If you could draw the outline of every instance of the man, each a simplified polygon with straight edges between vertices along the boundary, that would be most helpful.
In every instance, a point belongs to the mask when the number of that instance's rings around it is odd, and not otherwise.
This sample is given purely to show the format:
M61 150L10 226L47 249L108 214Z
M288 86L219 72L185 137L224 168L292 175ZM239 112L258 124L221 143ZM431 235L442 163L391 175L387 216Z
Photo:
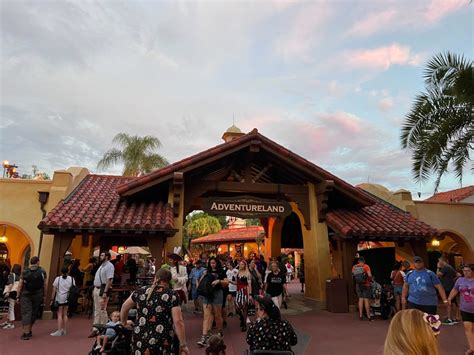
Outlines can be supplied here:
M117 255L116 260L114 267L114 279L116 284L121 284L122 275L123 271L125 265L122 259L122 255Z
M436 291L437 289L445 305L448 303L445 291L442 286L439 279L434 272L425 268L423 259L418 256L414 256L414 265L415 269L410 271L406 274L402 292L402 304L403 308L417 309L428 314L437 314L437 308L438 300Z
M439 278L444 289L446 294L449 295L455 284L455 279L461 276L447 261L445 257L441 256L438 260L437 271L437 275ZM457 303L456 298L454 298L447 310L447 319L442 324L449 325L453 325L458 323L455 319ZM454 317L451 316L454 315Z
M128 259L126 264L130 275L129 282L132 284L136 282L136 278L138 270L137 264L135 259L132 254Z
M100 254L100 259L101 265L95 274L93 295L94 305L94 319L93 324L106 324L108 320L107 307L110 291L112 289L112 285L114 274L114 267L110 260L111 256L110 252L107 251ZM89 337L90 338L97 336L97 329L94 328Z
M186 285L188 278L187 270L185 266L179 264L182 260L182 258L179 254L172 253L167 255L169 260L168 263L170 266L170 270L172 277L172 285L173 291L177 292L180 298L179 303L180 305L187 302L186 297L187 290Z
M373 317L371 315L370 307L371 291L371 287L372 275L370 267L365 263L364 257L358 257L358 263L353 266L352 271L353 278L356 286L356 292L359 299L358 303L359 313L359 319L363 321L363 312L365 307L367 316L370 321L373 321Z
M21 337L22 340L29 340L32 336L32 327L38 315L41 305L44 304L45 290L47 287L47 276L45 271L39 265L39 257L33 256L31 259L29 268L24 271L21 276L17 292L17 302L20 302L22 319L23 333Z
M405 276L408 272L412 270L410 262L408 260L404 260L402 263L402 270L404 274L403 273L404 277L405 277Z

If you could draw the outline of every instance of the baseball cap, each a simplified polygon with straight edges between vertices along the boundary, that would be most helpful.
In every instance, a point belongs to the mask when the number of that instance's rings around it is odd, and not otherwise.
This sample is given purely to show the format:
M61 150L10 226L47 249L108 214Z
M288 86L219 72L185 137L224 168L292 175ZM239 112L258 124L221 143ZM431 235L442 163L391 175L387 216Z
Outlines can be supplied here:
M419 256L415 256L413 260L415 261L413 262L424 262L424 260Z

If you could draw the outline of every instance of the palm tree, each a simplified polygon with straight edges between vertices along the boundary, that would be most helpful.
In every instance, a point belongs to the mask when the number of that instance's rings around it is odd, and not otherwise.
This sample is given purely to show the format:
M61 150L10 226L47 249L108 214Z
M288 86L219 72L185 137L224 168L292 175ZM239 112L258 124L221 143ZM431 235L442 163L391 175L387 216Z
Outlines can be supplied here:
M412 157L412 171L416 182L426 181L432 173L436 175L435 192L437 191L442 176L448 171L448 167L452 166L456 177L462 185L463 168L469 162L474 144L474 131L473 108L474 95L473 62L461 56L448 52L435 55L427 63L424 74L426 90L416 97L410 112L406 116L400 137L403 148L411 151Z
M120 162L124 164L123 176L138 176L141 174L150 172L154 170L165 166L169 164L167 160L162 156L154 152L157 148L161 147L161 143L158 138L151 136L143 136L145 137L134 136L124 133L119 133L114 137L112 142L123 149L113 148L106 152L103 157L98 163L97 169L106 169Z

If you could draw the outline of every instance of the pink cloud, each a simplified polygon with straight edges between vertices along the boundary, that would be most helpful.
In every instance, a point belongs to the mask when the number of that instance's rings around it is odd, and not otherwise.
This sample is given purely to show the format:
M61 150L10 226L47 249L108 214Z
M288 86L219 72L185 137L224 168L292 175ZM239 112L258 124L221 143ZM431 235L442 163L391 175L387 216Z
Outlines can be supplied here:
M345 61L351 68L360 67L366 67L386 70L393 65L418 65L421 61L421 56L417 54L412 54L409 47L400 45L396 43L388 46L371 49L363 49L350 51L345 53Z
M465 7L468 1L462 0L433 0L428 6L424 15L424 18L428 21L432 23L436 23L437 22L444 17L458 10L463 7Z
M393 99L390 97L385 97L378 102L378 108L382 111L387 111L391 109L394 105Z
M360 36L366 36L372 34L376 32L380 29L386 26L396 18L397 12L394 8L380 12L374 13L369 14L366 18L358 21L351 27L347 33L347 35Z
M338 112L330 114L324 114L320 116L320 121L332 129L338 131L350 134L355 134L359 133L362 129L362 123L360 118L352 114L344 112Z

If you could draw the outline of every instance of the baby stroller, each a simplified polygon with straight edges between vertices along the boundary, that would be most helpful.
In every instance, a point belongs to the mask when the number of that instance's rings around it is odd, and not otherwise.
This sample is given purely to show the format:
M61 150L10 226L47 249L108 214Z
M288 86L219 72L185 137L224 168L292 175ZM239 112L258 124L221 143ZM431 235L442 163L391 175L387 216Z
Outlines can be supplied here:
M394 295L393 286L388 284L384 284L382 293L381 298L381 315L383 319L388 319L392 317L396 312L395 311L395 300Z
M370 299L371 304L370 304L372 312L373 312L373 316L377 315L381 316L381 306L382 290L382 286L374 280L371 285L371 301Z
M116 337L107 345L103 353L114 355L131 355L131 347L130 347L132 335L132 330L126 328L121 325L117 325L112 328L116 333ZM92 348L88 355L101 355L100 349L96 349L97 345L97 341L94 341ZM94 327L98 329L99 333L98 335L104 335L108 327L104 325L94 325Z

